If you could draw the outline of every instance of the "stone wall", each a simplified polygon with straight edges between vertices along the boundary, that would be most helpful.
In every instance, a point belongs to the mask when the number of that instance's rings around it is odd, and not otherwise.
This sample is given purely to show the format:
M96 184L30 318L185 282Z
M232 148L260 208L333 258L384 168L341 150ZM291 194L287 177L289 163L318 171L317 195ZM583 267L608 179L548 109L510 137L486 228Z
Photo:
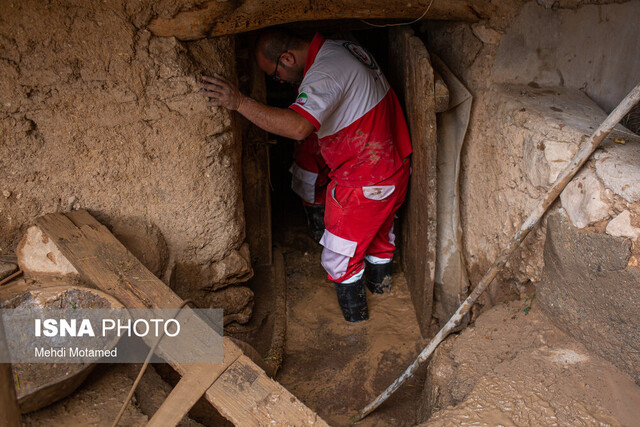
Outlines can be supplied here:
M640 58L627 53L638 50L640 28L631 22L638 22L640 11L636 2L616 2L600 1L585 5L578 2L531 2L505 1L492 19L471 24L456 22L430 22L422 25L422 34L430 50L442 57L452 70L468 87L474 96L469 127L463 151L461 183L461 211L464 249L472 285L479 280L522 223L526 216L576 152L580 143L593 132L606 115L637 82L632 80L640 74ZM528 283L540 281L544 265L543 247L546 228L544 222L528 237L522 250L518 251L481 301L485 306L532 291ZM604 186L607 215L617 215L626 209L615 202L610 189L606 191ZM632 182L628 175L619 179L625 182ZM617 136L625 138L623 129Z
M184 295L196 288L215 288L246 279L251 275L248 247L242 245L245 237L240 168L241 147L234 122L228 111L209 109L198 92L196 74L218 72L235 80L233 37L227 37L184 44L172 38L153 37L144 26L165 2L111 2L33 1L3 2L0 20L0 196L0 255L11 253L32 219L49 212L85 208L109 227L151 270Z

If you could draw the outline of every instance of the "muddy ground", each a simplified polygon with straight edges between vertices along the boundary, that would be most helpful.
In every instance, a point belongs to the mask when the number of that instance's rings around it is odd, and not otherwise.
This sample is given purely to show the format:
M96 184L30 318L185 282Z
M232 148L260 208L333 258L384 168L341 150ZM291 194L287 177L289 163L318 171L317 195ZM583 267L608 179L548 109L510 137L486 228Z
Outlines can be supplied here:
M588 351L586 347L553 325L533 298L499 305L481 315L474 325L455 337L451 337L440 346L430 363L424 398L424 417L431 415L427 426L489 425L538 426L570 425L575 426L635 426L640 416L640 387L626 374L605 360Z
M422 341L406 282L402 273L396 269L392 292L387 295L374 295L367 293L370 318L367 322L347 323L342 317L333 287L320 263L321 248L306 233L306 225L302 222L293 225L289 221L287 231L280 234L277 229L275 235L284 251L287 276L287 330L284 366L276 379L332 426L349 426L349 419L379 394L405 370L422 348ZM366 426L411 425L416 424L416 406L424 378L424 369L385 404L358 425Z

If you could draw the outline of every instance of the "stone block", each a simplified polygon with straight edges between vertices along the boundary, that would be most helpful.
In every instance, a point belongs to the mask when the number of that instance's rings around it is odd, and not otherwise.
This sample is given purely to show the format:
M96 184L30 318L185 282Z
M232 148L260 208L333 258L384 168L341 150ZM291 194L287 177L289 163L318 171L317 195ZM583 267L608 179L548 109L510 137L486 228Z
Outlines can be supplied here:
M640 271L629 263L631 256L631 240L602 233L579 230L571 225L562 214L554 214L548 218L544 254L545 266L542 279L538 287L537 299L555 324L570 334L600 356L608 360L640 382L640 318L638 314L638 302L640 298Z
M569 184L565 188L560 196L563 208L566 210L573 225L579 228L583 228L598 221L608 218L609 214L609 208L604 194L605 188L591 169L585 168L577 174Z
M210 289L215 290L220 289L231 284L244 282L253 277L253 271L251 265L249 245L245 243L241 246L239 250L233 250L226 257L219 261L212 264L210 268Z

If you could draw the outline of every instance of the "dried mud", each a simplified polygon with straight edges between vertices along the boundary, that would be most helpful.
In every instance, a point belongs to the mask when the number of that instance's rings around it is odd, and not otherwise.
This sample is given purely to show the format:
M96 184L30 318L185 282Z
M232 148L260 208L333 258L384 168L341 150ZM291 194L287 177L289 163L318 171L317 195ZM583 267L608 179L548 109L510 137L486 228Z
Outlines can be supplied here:
M497 306L479 316L474 326L449 339L439 348L430 365L425 394L426 406L435 412L424 426L493 425L512 425L517 426L596 425L627 426L637 425L637 420L640 415L640 387L628 376L608 362L591 353L582 345L554 326L534 302L531 306L530 301L515 301Z
M174 280L178 289L211 285L211 266L240 247L245 237L240 168L241 145L235 136L231 115L226 111L208 108L196 85L197 73L216 72L234 78L234 39L226 37L184 44L172 38L153 37L144 27L152 15L171 15L177 7L170 2L124 1L106 2L27 1L14 2L2 1L0 19L0 145L0 235L0 255L11 252L29 224L41 214L83 208L114 229L151 270L166 281ZM153 245L159 254L144 253L146 243Z

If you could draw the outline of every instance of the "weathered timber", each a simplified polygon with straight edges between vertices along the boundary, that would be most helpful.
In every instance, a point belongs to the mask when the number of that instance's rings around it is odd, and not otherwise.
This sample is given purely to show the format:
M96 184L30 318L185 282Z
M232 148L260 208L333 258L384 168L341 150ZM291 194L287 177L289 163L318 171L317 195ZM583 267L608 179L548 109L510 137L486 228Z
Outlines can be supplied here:
M243 199L245 207L245 225L247 241L251 249L251 257L252 265L271 265L273 256L272 252L271 217L271 194L270 187L268 134L240 115L233 115L242 129L242 151ZM246 73L247 80L239 78L240 88L242 92L247 94L255 100L266 103L266 84L263 71L258 66L252 55L243 55L238 61L237 71ZM247 53L249 46L253 46L252 40L244 40L245 44L244 48Z
M11 364L7 363L0 363L0 425L10 427L17 427L21 425L21 417L16 395L12 373ZM0 316L0 356L4 359L8 359L9 351L6 343L2 316Z
M195 364L190 366L189 372L184 375L148 423L146 427L163 427L174 426L178 424L194 405L211 386L218 376L216 372L211 370L210 366L206 364Z
M405 112L410 131L413 150L411 158L412 174L404 210L402 236L402 263L422 336L428 336L432 313L435 266L437 211L437 200L436 171L437 149L434 72L431 66L429 55L423 43L406 27L398 27L389 31L392 72L396 78L395 86L405 100Z
M68 396L78 388L96 366L92 363L55 364L37 363L16 363L12 364L13 376L19 386L16 390L19 408L22 413L26 413L38 410ZM54 281L41 283L27 283L23 281L12 283L0 289L0 307L7 309L31 310L36 311L51 308L75 307L79 309L98 308L123 308L122 304L114 298L99 290L63 284Z
M67 214L58 213L46 215L37 219L36 224L50 238L86 281L116 298L128 308L179 308L184 301L149 271L100 223L86 211L75 211ZM224 342L224 362L220 364L209 364L211 375L218 375L217 379L205 394L206 399L231 421L238 425L248 426L271 425L312 425L323 426L327 424L279 384L271 379L257 366L242 354L235 344L225 337ZM181 364L168 359L171 366L183 376L191 376L193 364ZM158 353L163 357L171 354L162 351L162 341L158 347ZM252 372L249 377L238 377L237 372ZM260 388L256 389L256 383L260 384Z
M451 0L444 2L440 1L420 0L413 2L394 0L372 0L365 2L357 0L317 0L310 2L301 2L297 0L282 0L268 1L264 0L226 1L215 0L201 4L196 8L180 12L172 17L158 17L149 24L149 30L157 36L173 36L182 40L194 40L206 37L218 36L251 31L271 26L295 22L340 19L358 19L413 20L419 17L429 8L423 19L471 21L477 21L491 16L496 6L490 2L478 0Z

